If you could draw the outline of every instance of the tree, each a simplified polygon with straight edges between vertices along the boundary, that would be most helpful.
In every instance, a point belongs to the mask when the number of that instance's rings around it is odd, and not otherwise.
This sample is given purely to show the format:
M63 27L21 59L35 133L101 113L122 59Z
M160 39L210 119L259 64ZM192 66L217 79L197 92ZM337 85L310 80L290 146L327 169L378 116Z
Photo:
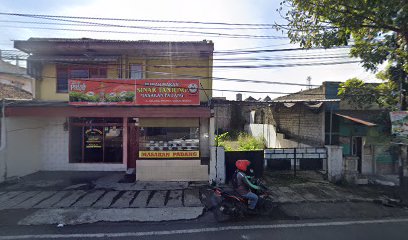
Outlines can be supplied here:
M398 96L397 92L398 90L397 86L391 81L380 84L368 84L361 80L357 78L352 78L343 83L340 84L338 94L341 98L346 101L351 105L356 107L360 109L368 108L374 105L376 105L386 109L393 110L397 110Z
M388 61L390 65L382 74L387 77L387 81L393 82L407 91L406 81L408 74L408 0L288 0L282 2L279 11L284 18L288 21L288 25L277 25L277 29L286 30L292 43L300 43L301 46L306 48L317 47L330 48L336 46L342 46L351 45L350 52L351 56L360 58L363 66L366 70L377 71L380 64ZM289 9L286 13L282 13L286 7ZM405 92L403 90L403 95L405 101Z

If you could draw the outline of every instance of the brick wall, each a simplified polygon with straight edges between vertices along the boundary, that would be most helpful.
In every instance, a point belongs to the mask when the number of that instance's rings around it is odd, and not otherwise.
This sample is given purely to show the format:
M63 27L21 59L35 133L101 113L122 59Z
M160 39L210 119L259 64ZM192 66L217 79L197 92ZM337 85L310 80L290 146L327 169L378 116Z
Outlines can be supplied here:
M283 106L279 106L273 107L270 111L268 116L271 123L276 126L277 133L283 133L287 139L301 143L314 146L324 146L324 112L315 113L308 109L303 105L303 104L299 103L292 107L288 108Z

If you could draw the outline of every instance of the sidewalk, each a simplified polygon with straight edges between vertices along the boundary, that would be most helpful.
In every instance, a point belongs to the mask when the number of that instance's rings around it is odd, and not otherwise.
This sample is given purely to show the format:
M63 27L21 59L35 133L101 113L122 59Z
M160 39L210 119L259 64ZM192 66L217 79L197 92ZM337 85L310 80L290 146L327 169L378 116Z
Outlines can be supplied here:
M200 200L198 188L186 182L162 182L154 183L150 182L122 183L123 173L97 173L41 172L26 177L15 183L0 185L0 211L16 209L27 210L36 210L32 214L18 222L22 225L55 224L78 224L105 221L115 222L120 221L166 221L171 220L194 219L200 216L203 212L203 207Z
M127 183L123 173L107 172L40 172L25 177L14 183L0 184L0 225L8 225L12 224L25 225L59 224L68 225L82 224L98 222L152 222L196 219L206 213L202 201L201 193L208 196L211 192L205 191L206 183L196 184L185 182L139 182ZM289 175L270 174L266 171L264 178L272 191L272 195L278 207L271 219L292 219L361 218L399 216L408 216L408 211L397 204L390 204L391 196L382 190L364 186L338 186L327 182L318 175L311 173L300 173L296 179Z

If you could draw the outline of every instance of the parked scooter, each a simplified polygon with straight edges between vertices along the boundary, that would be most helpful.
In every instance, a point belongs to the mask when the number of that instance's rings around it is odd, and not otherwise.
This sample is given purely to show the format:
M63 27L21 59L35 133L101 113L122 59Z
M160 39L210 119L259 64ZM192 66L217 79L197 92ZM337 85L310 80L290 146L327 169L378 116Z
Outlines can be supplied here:
M261 190L253 190L254 193L258 195L258 201L256 206L255 211L248 208L248 200L244 198L239 194L235 192L232 188L228 187L216 187L212 188L211 205L212 203L211 209L213 212L215 219L220 222L227 221L233 219L239 218L246 217L250 215L269 215L273 209L275 204L274 204L268 188L262 183L261 179L251 177L251 182L258 186L260 186Z

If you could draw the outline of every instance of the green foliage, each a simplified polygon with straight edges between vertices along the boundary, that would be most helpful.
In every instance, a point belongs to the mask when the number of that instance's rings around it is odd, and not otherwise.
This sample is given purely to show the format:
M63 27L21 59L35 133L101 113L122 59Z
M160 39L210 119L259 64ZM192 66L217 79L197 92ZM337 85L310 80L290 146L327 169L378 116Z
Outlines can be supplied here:
M238 142L239 146L238 149L239 151L252 150L263 150L265 147L265 142L263 137L259 137L257 138L250 135L246 133L241 133L238 138Z
M215 136L215 140L216 146L224 147L225 151L232 151L232 147L230 145L230 137L228 132L226 132Z
M352 78L341 84L339 86L338 96L343 100L347 101L349 104L361 109L370 107L376 102L378 95L377 91L375 90L375 86L371 84L366 84L361 80L357 78Z
M94 95L92 96L79 92L70 92L69 95L69 100L72 102L99 102L100 98L98 95Z
M394 82L399 86L401 82L403 90L408 91L406 80L408 75L408 2L404 0L378 0L374 1L360 0L284 0L277 11L288 21L288 25L276 25L277 29L286 31L292 43L297 43L306 48L317 47L330 48L336 46L344 46L352 43L350 50L351 56L360 58L365 70L377 71L378 66L386 61L392 64L385 70L383 74L388 82ZM395 89L395 85L389 84L379 87L378 91L387 91ZM377 100L385 105L389 105L394 100L388 98ZM371 94L372 89L359 86L358 92L368 90L367 94ZM373 100L365 97L364 102ZM285 13L281 13L285 9L290 9Z
M215 139L217 146L219 146L224 147L225 151L236 151L257 150L261 150L265 148L265 142L263 138L262 137L256 138L246 133L242 132L239 133L237 139L232 137L230 133L226 132L224 133L216 136Z

